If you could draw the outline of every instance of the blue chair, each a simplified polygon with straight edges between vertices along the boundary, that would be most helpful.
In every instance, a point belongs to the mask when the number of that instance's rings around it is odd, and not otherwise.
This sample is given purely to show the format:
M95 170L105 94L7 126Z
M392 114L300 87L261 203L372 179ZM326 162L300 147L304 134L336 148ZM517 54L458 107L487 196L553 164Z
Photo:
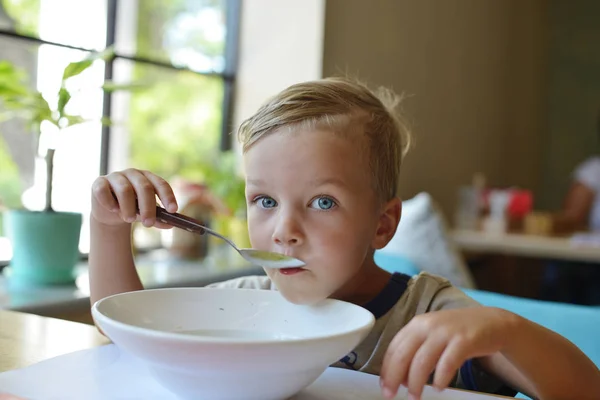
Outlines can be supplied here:
M376 264L383 269L391 273L398 272L406 274L410 276L418 274L420 270L415 263L408 259L402 256L386 252L376 251L374 255L374 259Z
M565 337L577 346L600 368L600 309L596 307L553 302L522 298L496 293L471 289L461 289L468 295L483 305L503 308L541 325ZM375 261L382 268L391 272L401 272L413 275L419 272L419 268L404 257L376 252ZM518 398L529 398L520 394Z
M600 328L600 311L597 307L544 301L517 297L479 290L463 289L465 293L483 305L503 308L541 325L561 335L571 341L582 351L600 368L600 342L599 338ZM529 397L520 394L515 397L528 399Z
M541 325L565 337L577 346L600 368L600 310L595 307L521 298L497 293L468 289L462 289L465 293L483 305L503 308Z

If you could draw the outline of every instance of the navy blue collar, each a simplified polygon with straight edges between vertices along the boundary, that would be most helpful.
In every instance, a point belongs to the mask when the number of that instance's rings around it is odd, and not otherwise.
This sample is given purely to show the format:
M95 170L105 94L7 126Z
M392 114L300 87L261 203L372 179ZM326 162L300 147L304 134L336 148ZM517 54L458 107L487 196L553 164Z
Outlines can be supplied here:
M386 286L382 290L382 291L366 304L363 307L372 313L376 319L377 319L383 316L392 309L404 293L406 289L411 276L397 272L392 274L392 275Z

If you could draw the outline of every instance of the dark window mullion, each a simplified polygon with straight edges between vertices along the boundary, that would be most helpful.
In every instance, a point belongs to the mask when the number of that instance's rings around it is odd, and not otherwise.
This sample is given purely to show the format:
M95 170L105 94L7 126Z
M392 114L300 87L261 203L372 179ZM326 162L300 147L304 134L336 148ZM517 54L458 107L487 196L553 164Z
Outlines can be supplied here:
M11 30L3 29L0 28L0 36L11 37L20 40L28 41L40 45L45 44L59 47L88 52L94 52L95 50L70 45L61 43L44 40L37 37L27 35L23 35Z
M223 73L215 72L203 72L192 70L186 67L179 67L167 62L155 60L149 58L137 56L131 56L115 53L115 59L121 59L131 61L137 63L154 66L167 69L180 71L189 72L199 75L210 77L215 77L226 80L233 80L233 76L224 71Z
M234 78L237 68L237 61L241 4L241 0L227 0L226 7L226 31L225 54L224 87L222 111L222 124L220 146L222 151L230 150L232 146L232 139L230 133L232 129L233 116L234 82Z
M115 44L116 30L117 6L117 0L108 0L107 5L107 13L106 48L110 47ZM111 128L109 124L102 124L100 164L100 174L104 175L108 173L110 140ZM112 92L103 93L103 107L102 114L104 118L111 119ZM114 62L114 57L105 62L105 81L112 80L113 76Z
M225 80L233 80L233 76L231 76L227 73L194 71L186 67L181 67L162 61L154 60L150 58L136 56L132 56L115 53L115 59L124 59L144 64L156 66L168 69L179 70L205 76L219 77ZM44 40L33 36L22 35L10 30L0 29L0 36L11 37L18 41L19 39L40 45L45 44L62 48L66 48L86 52L96 52L97 50L79 47L61 43Z

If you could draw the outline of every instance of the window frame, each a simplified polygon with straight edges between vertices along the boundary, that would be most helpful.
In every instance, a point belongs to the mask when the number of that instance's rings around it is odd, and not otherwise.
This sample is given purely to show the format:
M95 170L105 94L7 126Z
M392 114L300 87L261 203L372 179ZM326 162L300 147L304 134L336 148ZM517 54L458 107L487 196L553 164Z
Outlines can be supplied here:
M222 119L220 137L220 151L227 151L232 149L232 138L230 134L232 130L233 112L233 99L237 68L239 37L239 30L241 10L241 0L224 0L226 5L226 30L224 54L225 58L225 65L222 72L200 72L176 66L168 62L157 60L147 57L131 56L115 52L114 57L106 62L104 81L113 79L114 62L119 59L132 61L132 62L160 67L173 71L187 71L201 76L216 77L223 81ZM44 40L38 37L19 33L14 30L0 28L0 37L12 38L16 41L24 41L35 44L44 44L92 53L99 51L56 42ZM107 0L106 21L106 40L105 49L115 45L119 5L120 0ZM99 175L104 175L108 173L109 166L111 130L111 126L107 124L102 126L100 156ZM112 93L108 92L103 94L103 106L102 113L103 117L111 118ZM10 264L10 260L0 260L0 270ZM87 260L87 254L81 254L81 261Z

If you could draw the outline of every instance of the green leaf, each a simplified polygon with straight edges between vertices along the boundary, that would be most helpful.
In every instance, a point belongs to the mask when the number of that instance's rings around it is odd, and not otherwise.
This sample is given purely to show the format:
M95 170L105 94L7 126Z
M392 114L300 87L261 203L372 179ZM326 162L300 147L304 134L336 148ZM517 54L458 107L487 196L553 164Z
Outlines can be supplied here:
M30 94L32 91L25 83L26 74L24 70L16 68L14 65L7 61L0 61L0 98L6 98L12 96L22 96Z
M4 77L8 77L12 79L16 79L21 81L25 78L25 73L23 70L16 67L8 61L2 60L0 63L0 76Z
M110 118L106 117L102 117L101 120L101 124L105 126L112 126L113 124L113 123Z
M2 60L1 62L0 60L0 74L4 75L8 73L13 73L15 70L16 69L13 64L6 60Z
M36 102L35 106L35 110L36 114L32 122L38 124L45 120L50 122L58 127L59 127L58 121L53 115L52 110L47 102L39 92L35 97Z
M88 120L80 116L66 115L66 114L62 116L63 119L67 121L67 125L63 127L68 127L80 124L85 122L89 122L91 120Z
M92 65L94 60L84 59L84 60L68 64L63 73L63 81L75 76L83 72Z
M25 109L25 110L20 109L18 110L8 110L0 112L0 122L9 121L7 120L16 119L23 119L27 120L31 119L32 115L32 114L31 110L29 110Z
M58 107L58 111L60 116L64 116L64 110L66 105L69 101L71 98L71 94L63 87L61 87L59 91Z
M0 80L0 98L5 98L11 96L20 96L27 95L29 91L27 87L15 81L10 81L12 82Z
M101 59L106 61L114 57L114 49L110 47L101 52L96 52L92 53L81 61L73 62L68 65L67 66L64 71L62 80L64 81L70 78L78 75L88 69L92 65L94 61Z
M2 109L9 110L18 110L27 109L31 108L34 103L29 97L16 96L14 97L7 97L2 100Z
M151 86L147 83L138 82L127 84L120 84L108 81L101 87L105 92L128 91L143 89Z

